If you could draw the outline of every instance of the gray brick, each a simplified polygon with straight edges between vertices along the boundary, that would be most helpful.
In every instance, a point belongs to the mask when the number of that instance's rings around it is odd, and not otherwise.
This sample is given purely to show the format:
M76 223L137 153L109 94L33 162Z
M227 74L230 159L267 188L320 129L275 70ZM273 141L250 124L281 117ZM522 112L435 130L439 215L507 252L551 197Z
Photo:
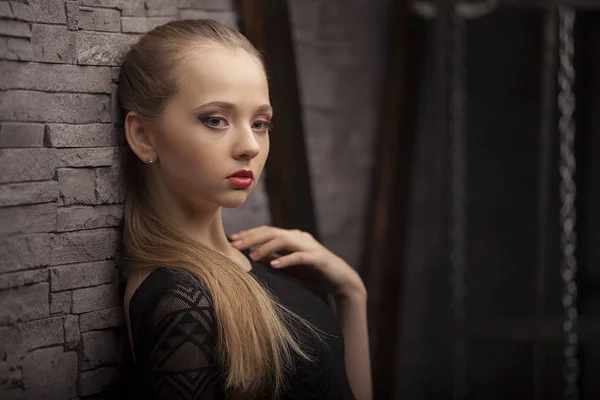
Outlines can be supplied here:
M184 10L180 10L180 19L213 19L223 24L232 28L237 29L237 14L233 11L213 11L186 9L182 9Z
M50 282L52 291L60 291L69 289L73 289L99 285L114 282L115 278L115 262L111 260L107 261L102 261L61 266L50 268Z
M3 18L13 18L13 14L10 5L8 1L0 1L0 17Z
M40 269L28 271L4 274L0 275L0 290L19 287L26 285L30 285L34 283L45 282L49 281L49 273L47 269Z
M233 10L234 6L232 0L204 0L200 1L196 0L178 0L178 6L180 9L189 8L193 9L210 10Z
M27 322L18 323L8 327L0 327L0 354L6 354L6 359L11 365L20 364L20 358L29 351L37 348L60 344L64 344L64 338L63 323L61 317L56 317Z
M78 0L82 2L82 5L87 6L91 6L108 8L112 8L121 9L124 7L124 3L126 3L130 1L131 0Z
M145 3L146 10L146 14L148 17L159 16L176 16L178 11L177 5L178 7L177 1L171 0L146 0Z
M96 204L96 199L94 181L94 169L58 169L57 173L59 185L60 197L63 205L78 204Z
M12 20L2 20L0 26L0 35L6 36L27 38L31 38L31 29L28 23L20 21Z
M71 309L72 299L72 295L71 291L63 291L65 292L54 293L50 293L50 314L57 314L61 313L62 314L69 313Z
M16 183L0 185L0 207L9 206L28 204L43 203L55 201L58 199L59 192L58 187L58 182L54 181L47 181L43 182L38 182Z
M99 205L97 206L80 206L62 207L58 209L56 228L58 232L91 229L105 227L116 227L120 225L123 215L122 205Z
M97 202L101 204L107 204L122 203L124 200L124 190L122 178L122 171L117 164L110 168L99 168L95 169L95 189Z
M115 307L107 309L83 314L80 315L80 328L81 332L86 332L92 330L97 330L123 326L125 321L122 307Z
M111 67L112 73L112 82L114 83L118 83L119 81L119 77L121 68L119 67Z
M145 0L129 0L123 2L122 15L125 16L145 16L146 14L145 4Z
M0 263L0 273L15 271L48 265L48 256L51 251L51 247L52 239L50 234L34 234L15 237L0 238L0 253L4 258L2 263Z
M4 76L0 83L0 89L23 89L43 91L92 93L104 93L108 94L112 93L111 78L111 72L110 67L81 66L58 64L26 63L11 61L0 61L0 76Z
M66 21L65 0L29 0L34 21L42 23L65 24Z
M75 46L76 40L76 33L72 31L67 30L66 26L45 25L33 24L32 29L32 36L31 41L33 49L33 58L37 61L74 64L76 60Z
M328 53L332 50L327 46L303 44L298 44L297 51L298 68L300 72L300 83L301 100L304 107L308 107L312 106L325 109L333 109L336 103L335 91L336 79L336 72L327 58Z
M109 101L111 96L99 94L61 93L50 93L15 90L0 91L0 119L7 121L17 121L71 123L77 124L97 122L110 122Z
M18 123L5 122L0 125L0 146L5 148L42 147L44 144L44 124ZM8 81L7 75L3 73L1 66L0 67L0 76L4 76L2 82Z
M120 106L118 96L118 84L113 84L113 90L111 94L110 102L110 106L111 120L115 125L124 126L124 117L123 110Z
M0 183L16 182L21 181L39 181L52 179L54 172L55 158L53 149L39 148L33 148L29 149L0 149L0 171L3 171L0 175Z
M69 167L104 167L114 165L115 149L110 147L103 147L101 148L71 148L65 149L61 148L56 150L56 168Z
M118 232L116 229L97 229L89 231L74 232L52 235L52 251L49 257L49 261L50 265L58 265L68 263L73 263L90 261L106 259L114 257L117 246Z
M0 208L0 221L4 222L0 226L0 235L10 235L24 233L52 232L56 230L57 218L57 208L56 203L44 203L46 204L26 205Z
M108 388L119 376L119 372L117 368L111 367L105 367L83 372L79 376L79 385L80 387L79 396L86 396L102 392Z
M0 325L4 325L46 317L49 315L48 292L49 287L48 283L45 282L0 292L0 303L2 306L0 309Z
M307 154L309 155L309 163L311 170L311 176L320 181L328 178L333 167L332 164L336 162L335 155L339 147L336 142L333 129L333 121L328 111L316 108L306 108L303 112L306 135ZM329 203L333 200L331 196L335 193L335 186L329 185L318 192L316 196L323 200L323 204ZM327 216L322 215L323 219Z
M319 26L319 22L320 10L323 4L319 1L311 0L289 0L290 12L290 18L293 26L292 33L295 41L308 42L315 40Z
M77 63L84 65L101 65L120 66L124 57L130 46L138 41L139 35L114 33L105 33L86 31L79 31L77 34L76 46L77 52Z
M89 288L77 289L73 290L73 313L78 314L114 307L119 304L119 298L116 284L108 284Z
M76 387L78 368L78 360L77 353L73 351L64 353L63 346L37 350L24 357L23 362L23 381L25 390L28 398L35 399L70 399L76 396Z
M87 370L102 366L114 364L117 358L117 350L115 334L109 330L102 331L95 331L84 333L82 334L83 348L83 353L82 370Z
M77 31L79 27L79 5L78 1L65 1L66 13L66 26L69 31Z
M119 10L84 7L80 7L79 12L79 28L81 29L99 31L116 32L120 32L121 29L120 14Z
M119 136L122 132L115 128L113 124L108 123L106 124L90 124L82 125L60 124L48 124L46 127L46 134L45 138L46 146L55 147L109 147L118 145L120 143Z
M12 60L27 61L33 59L33 48L30 40L21 38L0 37L0 57L3 59Z
M79 316L75 315L67 315L63 317L63 321L65 338L65 344L68 349L75 349L78 345L81 339L81 336L79 326Z
M87 231L73 232L58 234L38 234L8 237L4 238L0 237L0 253L3 257L3 261L0 265L0 273L9 272L44 266L54 266L64 264L84 262L113 258L116 252L119 237L118 230L111 228Z
M18 20L29 21L29 22L34 21L34 16L32 8L29 4L25 2L15 1L11 1L10 4L14 18Z
M0 381L0 398L7 400L26 400L24 392L22 389L22 372L21 367L12 365L5 361L0 361L0 377L2 378Z
M121 24L123 33L144 33L149 31L153 29L158 26L165 24L171 21L177 19L174 17L121 17Z
M4 400L26 400L26 395L22 387L22 379L14 377L14 375L10 375L5 379L0 382L0 398ZM13 371L20 373L20 370L13 369Z

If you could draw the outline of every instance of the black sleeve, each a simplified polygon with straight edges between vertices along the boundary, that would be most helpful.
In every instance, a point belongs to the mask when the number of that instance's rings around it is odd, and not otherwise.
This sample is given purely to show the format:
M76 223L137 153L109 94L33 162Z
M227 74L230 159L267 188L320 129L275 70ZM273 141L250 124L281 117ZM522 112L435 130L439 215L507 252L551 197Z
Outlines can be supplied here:
M204 400L221 398L219 374L215 360L216 338L216 321L214 315L214 309L206 290L200 285L178 284L171 288L161 291L153 309L145 315L151 319L150 323L153 328L151 337L150 352L146 358L152 382L145 382L153 387L154 398L158 400Z

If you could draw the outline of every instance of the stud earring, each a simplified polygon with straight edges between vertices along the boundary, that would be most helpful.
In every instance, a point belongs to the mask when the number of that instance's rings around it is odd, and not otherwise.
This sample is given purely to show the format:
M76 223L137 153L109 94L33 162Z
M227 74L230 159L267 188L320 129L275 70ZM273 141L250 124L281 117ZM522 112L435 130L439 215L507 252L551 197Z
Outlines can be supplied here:
M148 157L147 162L150 164L154 163L155 161L152 157Z

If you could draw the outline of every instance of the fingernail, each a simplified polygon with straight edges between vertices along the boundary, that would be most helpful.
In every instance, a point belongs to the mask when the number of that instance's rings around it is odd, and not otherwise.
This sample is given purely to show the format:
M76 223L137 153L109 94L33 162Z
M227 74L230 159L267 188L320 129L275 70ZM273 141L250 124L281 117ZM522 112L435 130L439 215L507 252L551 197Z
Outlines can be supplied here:
M250 253L250 257L254 260L257 260L259 255L259 253L255 251L254 251Z
M241 236L237 233L230 235L230 238L234 240L241 238L239 237Z
M237 246L238 246L242 245L243 241L241 240L236 240L232 242L232 245Z
M275 267L276 266L280 265L280 261L276 260L272 260L270 264Z

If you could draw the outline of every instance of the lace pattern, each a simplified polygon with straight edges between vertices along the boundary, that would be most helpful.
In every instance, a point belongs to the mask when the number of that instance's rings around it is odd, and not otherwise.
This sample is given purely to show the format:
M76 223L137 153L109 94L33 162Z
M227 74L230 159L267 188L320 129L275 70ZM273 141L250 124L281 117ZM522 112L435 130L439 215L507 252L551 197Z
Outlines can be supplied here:
M148 365L154 380L156 399L183 400L214 399L219 390L219 376L215 361L216 335L216 321L214 315L214 310L206 290L199 285L179 283L175 287L162 292L151 315L152 324L155 329L152 349L148 358Z

